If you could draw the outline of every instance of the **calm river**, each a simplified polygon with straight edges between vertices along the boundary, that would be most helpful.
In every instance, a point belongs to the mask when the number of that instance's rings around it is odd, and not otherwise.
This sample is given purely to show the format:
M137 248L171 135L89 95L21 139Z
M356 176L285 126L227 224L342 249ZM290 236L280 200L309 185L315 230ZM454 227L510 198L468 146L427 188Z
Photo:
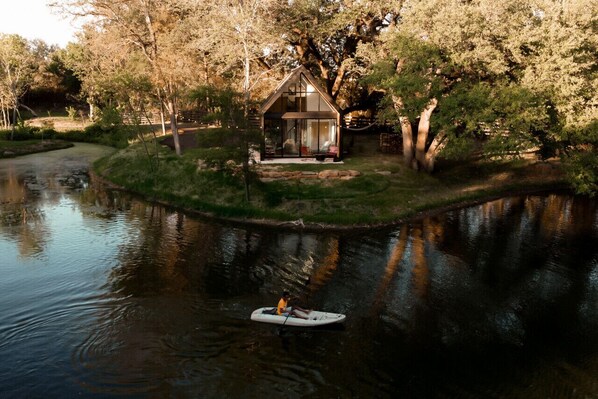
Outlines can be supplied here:
M102 188L87 177L88 161L107 151L103 147L80 144L71 149L0 161L0 398L265 398L598 398L598 202L566 195L526 196L499 200L391 228L363 233L303 233L234 226L208 221ZM307 307L348 314L345 326L319 329L280 328L248 320L252 309L275 304L282 289L291 290Z

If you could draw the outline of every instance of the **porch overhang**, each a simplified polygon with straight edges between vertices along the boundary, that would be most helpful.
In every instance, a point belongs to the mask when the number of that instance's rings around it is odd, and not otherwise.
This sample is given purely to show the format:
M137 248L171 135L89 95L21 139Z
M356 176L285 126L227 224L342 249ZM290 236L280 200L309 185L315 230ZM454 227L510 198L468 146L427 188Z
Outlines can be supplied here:
M307 112L287 112L281 115L281 119L338 119L338 114L334 112L328 111L309 111Z

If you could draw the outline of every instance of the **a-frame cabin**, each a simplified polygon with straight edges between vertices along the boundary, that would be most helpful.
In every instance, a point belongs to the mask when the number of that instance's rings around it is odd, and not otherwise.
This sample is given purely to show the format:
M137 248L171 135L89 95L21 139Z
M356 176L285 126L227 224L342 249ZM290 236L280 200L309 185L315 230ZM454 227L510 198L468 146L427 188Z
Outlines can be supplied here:
M301 66L292 71L278 86L274 92L268 97L260 108L261 124L264 139L263 158L298 158L303 157L318 158L331 157L339 159L342 153L340 146L341 141L340 110L331 96L327 94L309 71L305 67Z

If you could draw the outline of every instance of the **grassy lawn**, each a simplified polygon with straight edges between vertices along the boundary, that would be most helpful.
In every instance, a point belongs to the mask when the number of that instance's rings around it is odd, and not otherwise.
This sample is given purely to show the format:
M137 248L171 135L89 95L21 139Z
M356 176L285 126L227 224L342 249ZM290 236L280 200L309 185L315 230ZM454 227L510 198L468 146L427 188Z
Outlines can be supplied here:
M265 181L255 181L251 186L251 203L245 203L242 181L222 172L198 168L198 162L206 149L188 149L180 159L168 149L161 147L158 171L152 174L148 159L140 145L132 146L96 163L96 171L113 182L153 199L202 212L224 217L262 219L273 221L291 221L301 219L306 223L345 225L368 225L394 222L426 210L518 192L562 187L564 180L558 164L518 160L506 162L439 163L437 172L431 175L414 171L402 165L400 155L379 153L376 146L377 137L362 137L342 163L300 164L257 166L257 169L274 168L278 171L306 171L319 172L326 169L359 171L360 175L350 180L330 179L305 179Z

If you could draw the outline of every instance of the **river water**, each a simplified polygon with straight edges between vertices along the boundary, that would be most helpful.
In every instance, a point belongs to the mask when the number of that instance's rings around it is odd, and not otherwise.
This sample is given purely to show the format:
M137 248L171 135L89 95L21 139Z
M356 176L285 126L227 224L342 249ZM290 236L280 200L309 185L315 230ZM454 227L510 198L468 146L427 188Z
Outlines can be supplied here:
M103 147L80 144L70 149L0 161L0 398L88 397L93 398L396 398L598 398L598 201L558 194L506 198L385 229L347 233L307 233L230 225L205 220L106 189L87 176L89 161L109 151ZM311 329L283 328L248 320L252 309L275 304L282 289L289 289L305 306L348 315L345 326Z

